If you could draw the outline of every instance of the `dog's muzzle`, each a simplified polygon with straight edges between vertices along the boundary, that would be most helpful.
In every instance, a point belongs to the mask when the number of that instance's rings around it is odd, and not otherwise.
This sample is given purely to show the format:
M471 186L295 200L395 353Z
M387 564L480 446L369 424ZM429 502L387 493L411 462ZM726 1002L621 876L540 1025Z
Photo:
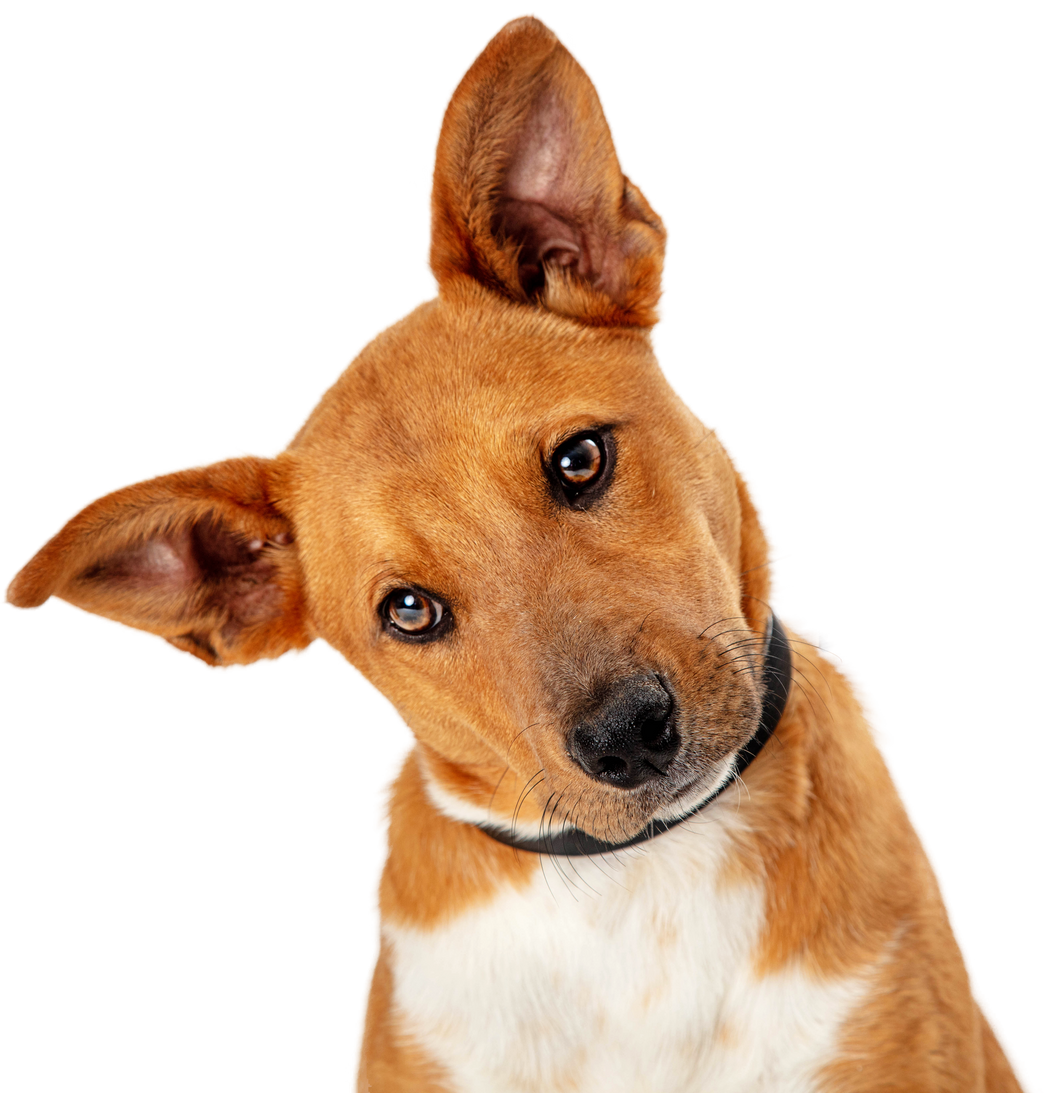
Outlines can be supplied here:
M704 798L673 819L652 819L639 834L619 842L607 842L574 827L560 832L547 832L536 838L524 838L489 822L476 825L493 839L517 850L549 855L585 856L615 852L643 843L681 824L720 797L756 759L773 734L785 710L790 690L792 666L791 649L785 632L775 615L771 614L760 656L761 664L762 707L759 725L747 742L736 751L730 770ZM586 761L603 764L602 777L611 772L613 764L606 770L603 762L611 757L619 760L625 772L629 762L636 771L639 763L651 765L650 757L669 750L671 699L657 677L643 676L644 683L638 687L636 678L626 682L620 695L612 689L595 716L572 733L574 748L578 735L590 746ZM657 686L668 701L656 697ZM657 725L663 735L657 737ZM579 756L573 757L583 767ZM624 750L632 759L620 754Z

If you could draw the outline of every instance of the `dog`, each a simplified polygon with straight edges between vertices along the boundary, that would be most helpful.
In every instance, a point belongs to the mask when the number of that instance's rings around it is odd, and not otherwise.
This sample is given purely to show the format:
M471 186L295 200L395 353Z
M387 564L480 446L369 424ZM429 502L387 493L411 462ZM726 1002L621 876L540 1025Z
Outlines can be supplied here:
M744 485L718 441L667 387L650 349L666 236L657 215L620 169L594 87L556 38L535 19L522 19L501 30L465 77L447 110L435 164L431 261L440 295L374 340L325 397L285 453L273 460L239 459L142 483L99 500L73 519L17 576L7 596L16 606L38 606L51 595L158 635L211 664L248 663L326 638L392 700L418 738L392 793L388 863L381 883L382 947L371 994L358 1088L379 1093L420 1090L1018 1090L1016 1079L975 1003L929 867L844 678L772 615L766 542Z

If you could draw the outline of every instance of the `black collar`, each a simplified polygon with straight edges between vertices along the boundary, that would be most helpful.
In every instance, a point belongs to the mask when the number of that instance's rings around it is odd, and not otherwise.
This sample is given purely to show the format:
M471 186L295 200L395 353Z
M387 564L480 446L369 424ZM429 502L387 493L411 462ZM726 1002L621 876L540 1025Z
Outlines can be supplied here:
M704 808L737 780L756 758L775 730L786 705L791 679L791 651L784 629L774 614L770 614L762 667L763 683L761 718L757 730L739 751L730 776L713 793L683 815L669 820L652 820L639 834L628 840L617 843L604 842L576 828L532 839L517 837L509 832L491 825L480 824L476 825L492 838L517 850L559 856L583 856L608 853L637 845L665 832L688 819Z

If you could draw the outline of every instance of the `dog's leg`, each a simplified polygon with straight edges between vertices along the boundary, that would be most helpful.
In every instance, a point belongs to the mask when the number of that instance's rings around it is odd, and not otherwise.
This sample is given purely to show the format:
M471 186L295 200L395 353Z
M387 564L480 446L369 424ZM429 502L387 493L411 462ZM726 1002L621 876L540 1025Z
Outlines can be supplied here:
M358 1079L358 1093L449 1093L449 1088L444 1082L442 1068L429 1057L420 1046L402 1033L397 1024L392 995L392 975L386 950L383 945L374 973L369 999Z

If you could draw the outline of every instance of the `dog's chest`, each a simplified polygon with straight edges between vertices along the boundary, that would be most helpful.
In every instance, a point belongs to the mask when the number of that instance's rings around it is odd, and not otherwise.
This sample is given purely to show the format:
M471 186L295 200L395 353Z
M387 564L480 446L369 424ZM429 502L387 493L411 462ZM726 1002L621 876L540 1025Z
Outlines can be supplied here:
M762 978L753 973L752 957L763 918L763 893L758 886L719 884L720 838L711 826L661 837L645 851L629 851L625 860L545 860L543 871L524 892L505 891L493 902L430 932L388 927L397 1008L405 1030L447 1069L458 1093L517 1093L553 1090L606 1093L726 1093L756 1090L792 1093L814 1089L816 1072L833 1057L839 1028L865 991L865 978L815 980L797 968Z

